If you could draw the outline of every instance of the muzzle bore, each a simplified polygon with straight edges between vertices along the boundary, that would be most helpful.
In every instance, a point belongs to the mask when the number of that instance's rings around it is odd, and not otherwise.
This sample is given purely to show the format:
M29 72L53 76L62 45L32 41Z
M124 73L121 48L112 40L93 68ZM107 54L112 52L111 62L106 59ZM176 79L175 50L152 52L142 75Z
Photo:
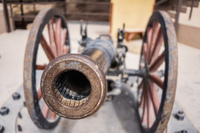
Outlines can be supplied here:
M104 101L106 96L107 90L107 82L105 76L106 71L108 70L113 59L115 53L111 54L110 50L114 51L112 46L105 46L98 50L99 42L102 44L102 42L98 41L87 47L83 50L82 54L69 54L58 57L51 62L49 64L45 69L42 76L41 81L41 85L42 95L45 102L50 109L57 114L62 117L72 119L79 119L87 117L94 113L100 108ZM103 44L106 45L111 45L109 44Z

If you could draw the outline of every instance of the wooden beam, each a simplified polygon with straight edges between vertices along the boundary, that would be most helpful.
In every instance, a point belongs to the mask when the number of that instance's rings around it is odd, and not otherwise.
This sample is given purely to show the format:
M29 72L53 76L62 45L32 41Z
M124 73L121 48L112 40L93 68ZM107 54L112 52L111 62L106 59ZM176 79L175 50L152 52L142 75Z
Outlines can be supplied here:
M5 20L6 20L6 24L7 32L11 32L10 24L9 19L8 11L7 7L7 3L6 0L2 0L4 12Z
M175 29L177 33L178 30L178 25L180 12L182 3L182 0L178 0L177 6L176 10L177 8L176 12L175 25Z

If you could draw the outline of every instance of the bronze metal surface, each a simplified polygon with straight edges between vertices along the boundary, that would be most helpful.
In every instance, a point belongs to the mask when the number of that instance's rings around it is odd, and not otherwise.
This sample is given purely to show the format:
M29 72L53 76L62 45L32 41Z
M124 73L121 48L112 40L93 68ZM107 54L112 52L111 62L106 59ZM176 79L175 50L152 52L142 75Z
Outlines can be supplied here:
M49 108L57 114L65 118L76 119L84 118L91 115L97 111L101 106L103 103L105 99L107 90L107 86L106 79L104 73L99 65L94 61L90 58L86 56L78 54L68 54L59 57L53 60L46 68L43 73L41 80L41 85L42 95L45 101ZM56 79L62 74L70 71L82 73L87 79L88 80L91 87L90 90L91 88L90 94L86 97L82 99L74 99L73 96L72 92L76 86L72 86L72 88L71 89L69 85L70 90L69 94L70 96L66 97L62 94L60 93L59 88L55 85L56 83ZM65 78L63 82L60 82L61 84L69 81L64 81L69 79ZM78 81L79 77L77 77ZM66 88L61 88L64 89ZM79 94L74 94L77 95Z

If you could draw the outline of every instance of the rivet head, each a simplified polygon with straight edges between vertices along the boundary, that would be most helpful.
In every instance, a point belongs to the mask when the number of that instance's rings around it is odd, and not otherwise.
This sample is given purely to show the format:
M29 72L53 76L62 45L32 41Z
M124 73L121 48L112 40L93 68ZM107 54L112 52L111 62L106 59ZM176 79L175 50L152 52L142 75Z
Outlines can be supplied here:
M12 96L14 100L17 100L21 98L19 97L21 97L19 93L15 92Z
M9 108L8 108L4 106L4 108L3 106L0 110L0 114L3 116L8 114L9 112Z

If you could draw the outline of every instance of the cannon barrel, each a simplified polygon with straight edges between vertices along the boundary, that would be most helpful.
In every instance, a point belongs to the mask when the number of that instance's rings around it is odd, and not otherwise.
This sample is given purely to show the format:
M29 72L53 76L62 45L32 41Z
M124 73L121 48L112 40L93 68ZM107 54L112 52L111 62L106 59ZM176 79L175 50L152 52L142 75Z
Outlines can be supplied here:
M42 95L45 102L50 109L57 114L62 117L72 119L79 119L87 117L91 115L97 111L101 106L106 98L107 88L107 82L105 76L106 73L115 59L116 55L116 50L110 41L98 39L93 41L87 46L83 50L80 54L68 54L58 57L49 63L45 69L42 75L41 81L41 85Z

